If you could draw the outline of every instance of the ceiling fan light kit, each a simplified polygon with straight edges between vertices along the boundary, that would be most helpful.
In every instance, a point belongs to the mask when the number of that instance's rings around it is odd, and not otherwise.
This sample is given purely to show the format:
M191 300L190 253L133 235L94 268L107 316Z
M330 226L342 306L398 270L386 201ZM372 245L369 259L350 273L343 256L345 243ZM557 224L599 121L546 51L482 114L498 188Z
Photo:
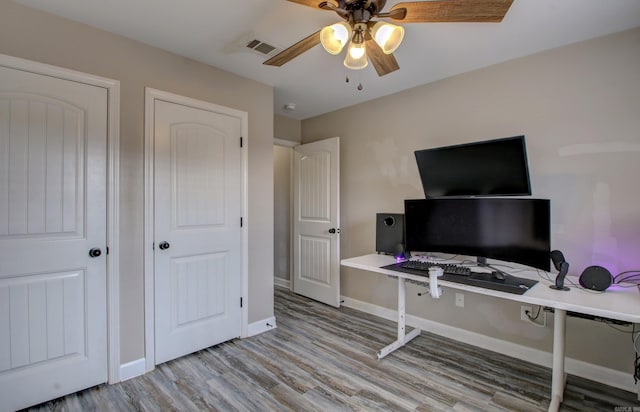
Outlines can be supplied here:
M316 9L335 12L343 21L325 27L300 41L266 61L262 64L279 67L320 43L326 51L334 55L341 53L347 43L349 43L343 66L357 71L365 68L370 60L378 75L383 76L400 69L393 53L399 47L404 37L404 28L382 20L372 20L373 18L386 19L407 23L443 22L447 23L460 22L487 22L496 23L501 22L514 0L437 0L402 2L393 5L388 12L382 12L387 0L332 0L328 1L310 0L288 0L288 1Z
M364 40L364 33L368 33L374 40L385 54L391 54L398 48L404 36L404 28L393 24L382 21L379 21L369 25L360 23L350 25L345 22L340 22L323 28L320 33L320 38L323 48L329 53L335 55L339 54L343 49L350 37L352 37L344 62L344 66L350 69L359 70L367 67L368 63L366 55L366 46Z

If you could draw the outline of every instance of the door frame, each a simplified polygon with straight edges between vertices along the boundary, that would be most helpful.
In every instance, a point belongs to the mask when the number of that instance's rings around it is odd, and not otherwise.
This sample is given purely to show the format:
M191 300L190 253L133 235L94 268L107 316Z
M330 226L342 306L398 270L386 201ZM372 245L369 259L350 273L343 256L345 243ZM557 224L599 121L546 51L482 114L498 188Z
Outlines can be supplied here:
M106 280L107 288L106 292L107 310L107 363L108 383L112 384L120 381L120 319L119 266L119 154L120 126L120 85L119 81L47 64L6 55L0 53L0 66L24 71L103 88L107 91L107 177L106 196L107 200L106 215L107 237L106 242L108 250L112 253L106 253Z
M293 225L294 221L293 216L293 154L292 152L289 168L290 173L289 186L290 187L289 194L289 207L290 205L289 224L290 228L289 233L289 278L286 284L279 282L274 273L274 285L284 287L293 292L293 245L292 241L293 237ZM273 142L274 146L278 146L287 148L293 151L295 147L301 145L302 143L279 138L274 138Z
M243 304L241 308L241 338L248 337L248 229L249 225L248 208L248 113L243 111L151 88L145 86L144 165L144 271L145 352L145 371L149 372L155 368L155 309L154 294L155 290L154 269L154 252L153 248L154 234L154 131L155 99L219 113L240 119L241 124L241 134L244 150L241 151L241 212L243 217L241 253L241 295L243 299Z

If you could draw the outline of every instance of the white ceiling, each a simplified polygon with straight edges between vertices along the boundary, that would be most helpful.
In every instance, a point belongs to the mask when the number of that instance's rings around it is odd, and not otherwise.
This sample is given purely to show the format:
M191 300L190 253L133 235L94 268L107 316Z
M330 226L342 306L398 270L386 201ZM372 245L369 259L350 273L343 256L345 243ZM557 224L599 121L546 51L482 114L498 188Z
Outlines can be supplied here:
M294 119L304 119L461 73L544 50L640 26L640 0L515 0L502 23L423 23L405 24L405 39L395 54L400 70L379 78L371 65L361 71L346 70L342 64L343 56L332 56L318 46L279 68L262 65L265 58L246 48L246 41L256 38L284 49L324 26L340 20L337 14L279 0L13 0L18 3L68 18L155 46L269 85L274 86L274 112ZM286 103L296 103L294 112L283 109ZM384 10L399 2L389 0ZM358 82L363 84L363 91L357 91ZM344 82L348 74L351 82Z

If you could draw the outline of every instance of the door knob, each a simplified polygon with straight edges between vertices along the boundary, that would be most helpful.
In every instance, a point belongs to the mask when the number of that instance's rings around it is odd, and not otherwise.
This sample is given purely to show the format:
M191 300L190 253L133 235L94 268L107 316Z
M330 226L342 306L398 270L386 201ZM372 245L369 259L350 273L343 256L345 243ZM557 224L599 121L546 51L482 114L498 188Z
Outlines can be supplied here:
M89 252L89 256L93 258L101 256L101 249L99 248L91 248Z
M169 248L170 246L169 242L165 241L161 241L158 246L160 250L165 250Z
M331 234L340 233L340 229L332 228L327 231Z

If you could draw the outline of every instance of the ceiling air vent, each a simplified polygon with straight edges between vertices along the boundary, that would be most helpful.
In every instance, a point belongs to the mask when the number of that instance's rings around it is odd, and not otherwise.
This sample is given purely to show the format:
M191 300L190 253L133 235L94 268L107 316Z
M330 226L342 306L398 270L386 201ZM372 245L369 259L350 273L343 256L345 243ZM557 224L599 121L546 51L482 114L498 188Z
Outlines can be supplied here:
M277 54L283 50L275 46L262 41L261 40L253 39L247 43L246 47L258 54L259 54L265 57L271 57Z

